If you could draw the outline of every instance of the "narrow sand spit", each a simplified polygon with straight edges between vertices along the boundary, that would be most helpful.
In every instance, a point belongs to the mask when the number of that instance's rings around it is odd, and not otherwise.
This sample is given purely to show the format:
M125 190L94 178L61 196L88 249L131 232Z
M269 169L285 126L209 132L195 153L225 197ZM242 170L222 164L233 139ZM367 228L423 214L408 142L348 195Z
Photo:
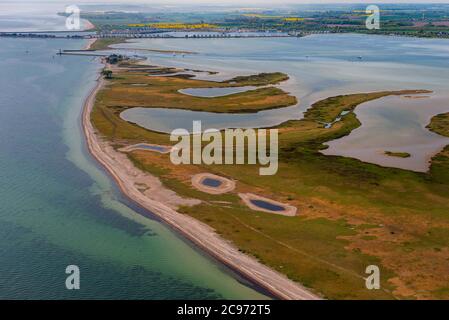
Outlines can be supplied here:
M116 181L124 194L137 203L159 217L164 221L211 255L243 276L264 288L280 299L315 300L320 298L299 284L290 280L283 275L263 265L253 258L243 254L229 242L223 239L210 227L186 215L180 214L175 211L176 205L194 205L199 201L190 199L184 199L163 187L158 179L134 167L125 154L116 151L98 136L90 120L90 114L92 110L97 92L104 86L105 80L99 79L98 83L86 100L82 118L84 131L90 152L102 165ZM150 191L144 192L142 186L148 187Z
M207 173L202 173L193 176L191 181L193 186L197 189L203 192L215 195L227 193L234 190L236 185L235 186L235 181L219 176L213 174ZM207 179L211 179L217 181L221 183L218 187L209 186L205 185L203 181Z
M275 201L264 197L249 193L244 194L239 192L239 196L248 207L253 210L258 211L281 215L292 217L292 216L296 216L297 208L293 206ZM262 201L273 205L278 207L282 207L285 209L281 211L274 211L262 208L256 205L251 201Z

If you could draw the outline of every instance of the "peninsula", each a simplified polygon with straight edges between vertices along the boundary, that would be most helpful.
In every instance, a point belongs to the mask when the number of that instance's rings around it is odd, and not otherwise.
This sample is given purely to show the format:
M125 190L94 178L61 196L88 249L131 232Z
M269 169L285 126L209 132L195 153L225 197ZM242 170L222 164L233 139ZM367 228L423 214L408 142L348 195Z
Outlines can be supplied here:
M324 143L347 135L360 124L353 111L359 104L386 96L430 93L426 90L404 90L351 94L332 97L314 103L301 119L288 121L277 126L280 135L279 174L268 177L259 176L256 167L248 165L220 166L193 165L176 166L171 163L167 153L158 151L173 145L168 135L126 121L119 115L130 108L171 108L220 113L253 113L263 110L281 108L296 104L298 99L273 85L288 80L288 75L276 73L240 77L220 82L197 80L181 69L144 65L131 61L104 66L113 73L110 79L99 78L97 86L86 102L83 121L90 152L110 173L127 196L161 218L204 250L236 271L282 299L388 299L436 297L447 282L446 276L434 277L435 270L445 271L447 253L442 247L447 239L439 232L447 223L443 217L429 220L425 216L431 200L435 213L444 211L448 204L447 183L434 174L448 169L448 155L444 152L436 156L429 172L424 174L398 169L382 167L347 158L323 155ZM253 90L213 98L195 97L178 92L187 88L228 88L248 85L259 87ZM232 191L210 193L192 185L192 176L211 174L209 189L221 179L232 182ZM364 267L371 264L383 265L382 290L371 291L364 288ZM431 236L421 233L423 224L430 224L435 233ZM413 260L432 255L432 263L412 264ZM423 279L411 288L409 283L419 273ZM329 128L325 125L343 113L344 117ZM294 208L292 215L275 214L287 208ZM429 247L423 245L431 237L435 238L435 246ZM257 210L256 205L264 205L269 210ZM425 293L421 289L424 285L433 288Z

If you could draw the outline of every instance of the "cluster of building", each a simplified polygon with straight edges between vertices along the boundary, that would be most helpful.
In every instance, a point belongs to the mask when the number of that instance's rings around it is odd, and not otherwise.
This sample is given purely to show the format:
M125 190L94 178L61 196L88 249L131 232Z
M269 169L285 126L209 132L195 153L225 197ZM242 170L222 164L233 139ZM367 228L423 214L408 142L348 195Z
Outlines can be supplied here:
M52 32L45 33L37 32L0 32L0 37L4 37L25 38L62 38L77 39L81 39L86 38L86 35L76 34L71 34Z
M262 37L282 37L303 36L303 32L298 31L292 32L288 32L272 31L268 32L264 31L229 31L205 30L193 32L188 30L183 31L179 30L174 31L172 30L146 31L138 29L127 30L116 30L104 32L100 32L96 37L103 38L193 38L191 39L200 38L200 39L207 38L239 38Z

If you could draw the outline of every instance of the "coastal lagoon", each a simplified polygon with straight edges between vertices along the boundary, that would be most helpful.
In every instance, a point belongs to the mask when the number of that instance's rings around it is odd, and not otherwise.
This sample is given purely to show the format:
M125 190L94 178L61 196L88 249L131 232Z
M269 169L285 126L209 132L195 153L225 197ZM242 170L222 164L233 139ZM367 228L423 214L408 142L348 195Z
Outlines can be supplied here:
M190 132L194 131L192 125L193 121L201 121L202 130L213 129L241 128L270 127L290 119L292 112L297 108L291 107L274 110L261 111L254 114L234 114L218 113L194 111L178 109L154 108L148 108L136 107L124 111L120 115L122 119L135 123L142 127L158 132L169 133L176 129L181 128L185 129Z
M164 132L177 128L191 129L192 120L203 120L203 128L263 127L276 125L290 119L300 119L305 111L312 103L328 97L343 94L388 90L425 89L434 91L430 100L422 109L419 116L413 120L420 130L414 130L412 138L407 142L407 148L415 149L405 168L420 171L428 167L428 158L441 149L441 137L430 133L425 127L432 116L449 110L449 102L446 106L449 75L449 40L343 34L333 35L314 35L301 38L210 39L141 39L114 46L124 52L146 56L151 64L217 72L218 74L198 73L196 78L208 80L226 80L239 75L248 75L263 72L284 72L290 76L290 80L284 83L280 87L296 96L300 101L297 106L260 112L255 115L229 115L173 110L135 108L122 113L122 117L146 128ZM405 167L398 163L404 159L393 159L385 155L379 155L378 141L389 141L397 146L402 143L401 131L394 128L405 127L401 117L389 117L388 113L395 112L395 108L389 108L385 117L393 121L392 125L368 127L362 119L362 126L356 133L365 135L363 141L366 152L359 153L360 145L348 143L344 148L331 148L326 153L358 158L366 161L388 166ZM125 48L148 49L174 51L196 51L195 55L176 55L153 52L135 51ZM411 99L405 99L403 111L405 118L410 119L416 110ZM371 105L372 109L382 109L390 99L383 99ZM422 141L437 148L421 148ZM412 107L405 107L409 101Z
M348 136L328 143L329 148L322 151L323 154L334 155L344 155L360 159L367 162L416 171L427 172L430 162L431 156L437 153L449 144L449 138L441 136L426 129L423 125L430 122L428 109L432 108L432 112L443 113L449 110L449 96L441 95L437 97L428 95L411 97L397 96L390 96L361 104L356 110L357 117L364 125L356 129ZM403 152L411 155L407 158L399 158L386 155L385 151L396 152Z
M179 92L185 94L197 97L207 97L205 98L218 97L225 96L234 94L248 91L257 89L257 87L245 86L247 87L237 87L215 88L192 88L179 90Z
M267 298L250 287L247 282L199 251L151 215L123 197L113 182L88 154L80 124L80 117L84 100L94 85L101 65L93 57L61 56L54 55L60 49L81 49L86 43L81 40L33 39L13 39L1 38L0 43L0 115L0 191L1 197L0 218L0 297L4 299L194 299L220 299ZM78 265L81 273L81 290L68 291L65 287L65 270L68 265Z

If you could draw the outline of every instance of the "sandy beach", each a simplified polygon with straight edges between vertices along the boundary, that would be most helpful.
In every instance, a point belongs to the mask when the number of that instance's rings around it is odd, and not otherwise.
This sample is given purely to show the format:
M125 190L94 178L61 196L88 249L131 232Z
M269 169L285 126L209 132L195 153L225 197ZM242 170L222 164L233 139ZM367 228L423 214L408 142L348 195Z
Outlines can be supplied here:
M141 171L134 166L125 154L115 151L109 144L98 136L90 120L90 115L94 105L97 92L105 85L106 81L100 76L97 84L85 101L82 119L83 128L89 150L92 155L107 171L115 180L124 194L132 200L158 217L206 252L242 276L266 290L279 299L306 300L316 300L321 298L299 284L292 281L283 275L260 263L254 258L241 253L233 244L223 239L210 227L186 215L181 214L176 211L176 207L180 205L194 205L196 200L182 198L162 185L158 178Z
M85 50L90 50L92 45L97 41L97 38L90 38L92 39L88 39L86 44L84 48L82 49Z
M83 28L84 31L87 31L95 29L95 25L88 20L87 19L83 19L84 23Z

